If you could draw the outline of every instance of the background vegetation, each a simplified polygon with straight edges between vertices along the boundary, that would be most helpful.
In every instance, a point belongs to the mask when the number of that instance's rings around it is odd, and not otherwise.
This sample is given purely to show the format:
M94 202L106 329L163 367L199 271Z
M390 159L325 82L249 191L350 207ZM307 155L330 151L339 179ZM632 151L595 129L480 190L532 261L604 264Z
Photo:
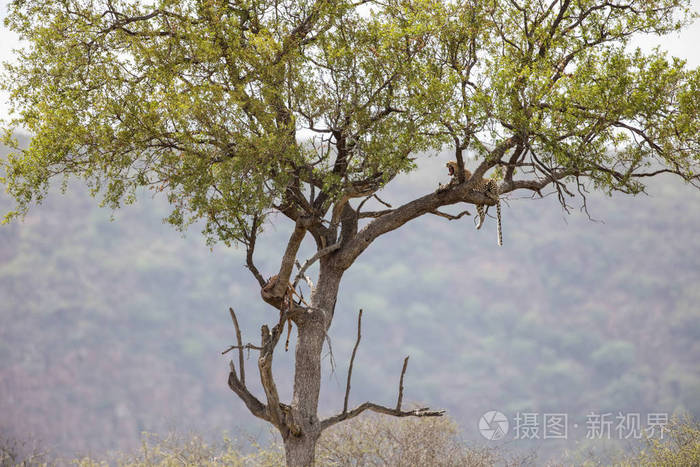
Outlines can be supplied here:
M539 445L505 440L509 447L537 450L541 458L589 448L585 438L585 415L590 412L686 412L700 416L700 287L699 194L671 178L651 181L649 200L617 196L611 203L591 194L588 201L593 222L577 210L566 216L551 197L536 202L511 199L504 208L504 247L497 248L494 220L477 233L468 217L454 222L434 217L382 239L344 277L331 336L336 367L333 373L328 355L320 410L325 413L342 406L345 373L354 338L357 309L365 308L363 339L355 364L352 399L357 403L368 398L392 403L397 381L377 377L386 371L399 376L402 356L411 355L404 398L446 408L467 440L479 440L476 423L484 411L497 408L511 417L517 412L566 412L579 429L571 430L569 443L548 440ZM37 440L59 455L94 455L111 449L132 450L139 446L141 433L196 430L205 436L225 430L264 441L268 435L226 387L227 359L219 353L234 341L227 306L235 306L249 339L256 339L261 322L275 319L275 311L258 300L258 287L243 268L243 251L216 246L211 252L195 229L183 238L159 221L168 211L163 201L148 199L113 214L120 222L110 222L110 212L95 207L86 190L76 185L64 196L51 196L22 222L0 227L0 433L5 437ZM427 160L419 171L400 180L381 197L394 205L447 180L444 170L445 154ZM279 218L255 252L264 275L273 274L288 225ZM291 390L291 351L276 358L281 395L286 398ZM6 212L13 205L0 194L0 212Z
M339 425L324 433L317 447L317 462L324 466L377 466L410 467L425 465L447 467L490 467L496 465L507 467L544 465L536 462L536 454L518 455L508 454L502 449L471 445L459 438L457 425L448 417L425 419L399 419L373 414L366 414L345 424ZM89 456L71 459L51 458L37 448L26 454L21 453L22 446L3 444L0 438L0 466L24 466L40 464L45 467L67 463L81 467L95 467L115 464L125 467L159 467L188 465L241 467L245 466L272 467L284 464L284 453L281 444L277 443L267 446L254 445L242 451L238 444L227 436L219 443L209 443L197 435L180 435L172 433L164 437L144 434L139 451L132 453L120 453L109 456ZM611 457L602 459L577 453L569 454L560 462L550 462L547 466L574 465L589 467L601 465L613 465L621 467L644 467L648 466L685 467L700 464L700 424L688 417L674 417L668 427L669 431L664 439L645 439L634 444L630 453L618 452Z

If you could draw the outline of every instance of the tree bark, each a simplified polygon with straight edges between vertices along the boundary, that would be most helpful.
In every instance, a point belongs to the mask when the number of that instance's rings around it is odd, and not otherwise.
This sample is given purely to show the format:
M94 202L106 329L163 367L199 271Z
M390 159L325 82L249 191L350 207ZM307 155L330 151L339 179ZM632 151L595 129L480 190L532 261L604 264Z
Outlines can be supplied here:
M293 396L290 413L292 424L298 430L290 430L283 438L285 448L287 467L307 467L313 465L316 445L321 433L321 424L317 415L321 378L321 357L324 340L332 319L340 282L344 270L336 267L331 260L324 258L320 260L320 270L317 284L311 296L311 311L297 318L298 336L295 358L295 370Z

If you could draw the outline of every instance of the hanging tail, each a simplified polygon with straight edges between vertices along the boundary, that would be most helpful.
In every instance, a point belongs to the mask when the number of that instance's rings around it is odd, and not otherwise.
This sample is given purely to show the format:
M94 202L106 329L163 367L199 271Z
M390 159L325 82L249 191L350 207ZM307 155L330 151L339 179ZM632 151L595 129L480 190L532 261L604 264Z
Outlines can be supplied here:
M500 199L499 199L496 204L497 216L497 233L498 239L497 237L498 245L502 246L502 235L501 214L501 208Z

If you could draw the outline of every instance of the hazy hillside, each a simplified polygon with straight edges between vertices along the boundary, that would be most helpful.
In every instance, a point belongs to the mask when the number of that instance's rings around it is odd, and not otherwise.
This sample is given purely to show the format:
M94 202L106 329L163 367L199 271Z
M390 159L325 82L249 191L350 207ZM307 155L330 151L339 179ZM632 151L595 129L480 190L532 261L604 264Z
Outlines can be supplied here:
M565 412L583 428L569 438L585 436L585 416L590 412L669 412L686 410L700 416L700 236L700 194L674 179L655 179L646 197L588 196L590 215L603 222L592 222L577 210L566 216L552 196L542 200L510 199L503 211L504 247L497 247L494 220L477 232L470 218L450 222L438 217L425 218L375 243L345 276L331 333L337 373L332 373L328 359L321 406L325 415L341 407L347 361L353 344L357 309L365 308L363 340L355 363L352 401L393 402L403 356L411 355L404 398L448 409L468 438L477 437L476 422L483 412L496 408L511 417L517 412ZM252 436L267 432L226 387L227 359L219 354L234 339L227 307L236 307L249 340L258 340L260 324L275 320L275 311L258 300L258 286L243 267L243 251L216 245L211 252L194 228L184 237L159 221L168 211L162 200L148 198L113 214L99 208L78 183L65 195L56 194L30 213L24 221L0 228L0 432L13 436L35 436L62 453L91 452L135 446L142 430L163 432L172 427L211 432L241 428ZM383 198L394 205L445 180L444 157L425 159L420 171L402 179ZM257 262L267 276L274 272L289 226L279 218L257 250ZM276 362L283 398L290 394L291 355L280 349ZM1 195L0 213L12 207L8 197ZM256 355L250 355L249 372L254 368Z

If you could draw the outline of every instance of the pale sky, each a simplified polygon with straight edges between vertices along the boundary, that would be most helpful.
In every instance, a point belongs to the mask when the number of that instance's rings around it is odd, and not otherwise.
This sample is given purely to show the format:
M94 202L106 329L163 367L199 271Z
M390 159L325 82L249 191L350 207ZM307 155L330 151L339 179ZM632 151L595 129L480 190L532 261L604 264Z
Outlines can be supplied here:
M688 60L687 66L694 68L700 66L700 19L680 33L673 34L662 38L652 36L638 39L634 44L648 50L657 45L666 50L672 55ZM12 60L12 50L20 45L18 38L2 24L0 24L0 62ZM0 119L6 118L9 110L8 95L0 90ZM5 17L9 0L0 0L0 17ZM694 11L700 11L700 0L693 0Z

